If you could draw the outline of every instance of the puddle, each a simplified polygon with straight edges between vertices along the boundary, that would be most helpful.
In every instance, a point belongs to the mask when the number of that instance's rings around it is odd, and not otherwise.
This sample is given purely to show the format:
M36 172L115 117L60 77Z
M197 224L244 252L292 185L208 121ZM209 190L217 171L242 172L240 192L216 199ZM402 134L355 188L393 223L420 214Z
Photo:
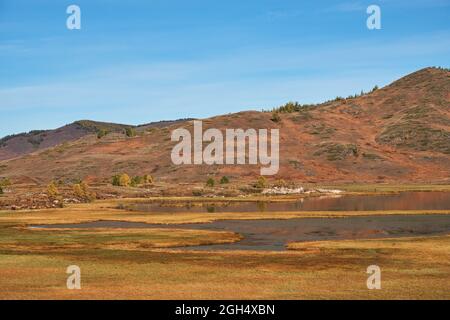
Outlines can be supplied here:
M204 230L222 230L235 232L241 234L245 239L232 244L196 246L186 248L190 250L267 250L279 251L285 250L285 245L290 242L303 241L335 240L350 239L365 239L446 234L450 232L450 215L397 215L393 216L368 216L337 218L307 218L283 220L231 220L215 221L211 223L197 224L167 225L160 225L132 222L110 221L100 221L87 223L32 226L36 228L136 228L174 228Z

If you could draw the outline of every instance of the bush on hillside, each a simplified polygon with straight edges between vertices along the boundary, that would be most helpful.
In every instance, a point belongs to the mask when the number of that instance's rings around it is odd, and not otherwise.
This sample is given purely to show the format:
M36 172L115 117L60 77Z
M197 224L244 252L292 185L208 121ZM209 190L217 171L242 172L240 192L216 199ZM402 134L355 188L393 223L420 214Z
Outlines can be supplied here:
M97 138L100 139L105 136L109 133L109 131L105 129L101 129L99 130L98 130L97 134Z
M115 186L121 186L126 187L130 185L131 181L130 177L125 173L121 174L113 176L112 180L112 184Z
M125 133L127 137L132 137L136 136L136 132L133 128L129 127L128 126L125 130Z
M271 121L272 121L276 123L280 122L281 120L281 118L278 112L273 112L272 114Z
M206 186L209 187L214 187L215 183L214 179L213 178L209 178L206 183Z
M7 187L11 185L11 183L9 179L7 178L4 178L0 179L0 187Z
M228 177L227 176L223 176L220 181L220 184L228 184L230 182Z
M95 200L96 196L97 195L89 190L89 186L84 182L80 182L82 183L74 184L73 187L73 191L76 197L85 201L91 202Z
M267 180L264 176L260 176L257 180L254 186L257 188L261 188L260 189L268 187L267 186Z
M47 187L47 195L50 197L48 198L54 199L59 195L59 191L54 181L52 181Z

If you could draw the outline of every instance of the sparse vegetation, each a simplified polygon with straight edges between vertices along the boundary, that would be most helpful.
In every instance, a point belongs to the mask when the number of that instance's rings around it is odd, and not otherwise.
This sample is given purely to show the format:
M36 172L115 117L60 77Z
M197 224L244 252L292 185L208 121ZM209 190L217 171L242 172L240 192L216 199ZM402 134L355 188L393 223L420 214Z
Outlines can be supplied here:
M76 125L78 129L83 129L93 133L97 133L97 135L100 131L109 132L123 132L124 129L129 126L121 124L102 122L93 121L89 120L82 120L74 122L74 125Z
M124 173L120 174L119 174L112 177L112 185L116 186L129 187L127 186L136 187L144 185L153 184L154 180L152 176L151 175L137 176L133 176L131 179L128 174Z
M264 176L260 176L257 180L254 186L255 187L261 189L266 188L267 186L267 180Z
M1 178L0 181L0 187L6 187L11 186L11 181L7 178Z
M335 133L336 129L328 126L323 123L318 123L320 124L314 124L308 127L309 129L308 133L314 135L319 135L321 138L326 139L324 138L329 138Z
M74 193L76 197L84 201L91 202L96 198L96 197L95 193L94 193L89 190L89 186L84 182L82 182L78 184L74 184L72 188Z
M98 130L97 134L97 138L100 139L108 134L109 132L108 130L101 128L103 129Z
M275 112L284 113L291 113L301 111L299 110L303 107L302 106L300 103L296 102L289 102L284 105L274 109L273 111Z
M113 176L112 181L112 185L117 186L127 187L130 185L131 181L131 180L128 174L124 173L120 174Z
M154 179L153 176L149 175L144 175L143 178L145 184L152 184L154 183Z
M25 137L31 139L33 139L33 137L37 136L40 134L45 132L45 130L33 130L26 133L22 133L10 135L8 135L0 139L0 144L3 146L5 146L7 141L17 137Z
M288 185L285 180L281 179L280 179L276 181L274 185L276 187L287 187Z
M334 143L330 142L328 143L324 143L319 145L319 150L314 153L314 156L326 155L328 161L343 160L349 156L357 157L359 155L358 146L355 144L346 144Z
M230 182L228 177L227 176L223 176L220 181L220 184L228 184Z
M126 128L125 129L125 133L127 137L132 137L136 136L136 132L133 128L129 127L128 127Z
M27 138L27 141L31 144L36 148L42 143L44 139L42 135L40 134L34 134L36 135L32 135Z
M291 101L283 105L272 109L271 112L280 113L288 113L301 112L305 110L309 107L316 106L313 104L301 104L295 101Z
M272 121L276 123L280 122L281 120L281 118L278 112L273 112L272 114L271 121Z
M59 195L59 191L57 187L55 182L53 180L47 187L47 195L48 195L50 199L56 199Z
M215 183L215 180L212 178L208 178L207 183L206 181L206 186L209 187L214 187Z
M381 160L384 159L380 156L376 154L372 153L365 153L365 151L362 155L365 159L372 160Z
M136 176L132 177L130 182L130 186L135 187L136 187L140 185L143 183L143 177L139 176Z
M131 181L130 185L134 187L136 187L138 186L152 184L153 182L154 181L152 176L150 175L145 175L143 176L136 176L131 179Z
M201 196L205 193L204 192L202 189L194 189L192 192L193 196L197 196L195 197Z
M381 143L393 145L402 148L408 148L421 151L434 151L446 154L450 154L450 132L440 129L436 129L415 121L405 121L407 122L392 125L387 128L377 137L377 141Z

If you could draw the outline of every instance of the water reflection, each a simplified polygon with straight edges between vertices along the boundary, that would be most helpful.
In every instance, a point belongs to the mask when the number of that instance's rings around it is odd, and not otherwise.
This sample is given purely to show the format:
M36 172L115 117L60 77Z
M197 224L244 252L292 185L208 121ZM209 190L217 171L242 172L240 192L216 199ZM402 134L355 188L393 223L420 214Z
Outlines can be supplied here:
M130 210L149 212L205 212L210 213L233 212L263 212L286 211L354 211L393 210L450 210L450 193L446 192L401 192L403 193L388 195L367 195L363 196L349 195L344 196L336 195L302 198L297 201L281 202L259 201L255 202L245 201L229 201L225 200L208 202L200 202L190 201L186 202L168 201L158 201L154 202L133 204L126 206Z

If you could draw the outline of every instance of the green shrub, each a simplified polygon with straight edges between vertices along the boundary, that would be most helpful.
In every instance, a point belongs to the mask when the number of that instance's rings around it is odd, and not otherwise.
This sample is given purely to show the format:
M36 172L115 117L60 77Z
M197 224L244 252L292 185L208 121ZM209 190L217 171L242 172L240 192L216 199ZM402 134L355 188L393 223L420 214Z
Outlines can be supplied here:
M215 183L214 179L213 178L209 178L206 183L206 186L210 187L214 187Z
M59 194L59 190L53 180L47 187L47 194L50 198L55 199Z
M282 113L291 113L300 111L300 110L302 107L302 105L297 102L293 102L291 101L282 106L279 107L273 110L274 111Z
M139 176L134 176L131 180L130 184L132 187L136 187L142 184L143 184L144 178Z
M144 175L143 180L144 178L144 183L149 184L153 184L154 182L154 178L150 175Z
M260 176L257 180L254 186L261 189L266 187L267 185L267 180L264 176Z
M128 126L125 130L125 133L127 137L134 137L136 134L135 130L133 128L129 127Z
M96 194L92 192L90 192L88 185L84 182L80 182L82 183L74 184L73 187L73 191L76 197L82 199L82 200L91 202L96 199Z
M223 176L220 181L220 184L228 184L229 182L229 178L227 176Z
M273 112L272 114L271 121L272 121L276 123L280 122L281 120L281 118L278 112Z
M125 173L122 174L113 176L112 180L112 184L115 186L122 186L126 187L130 185L131 181L130 177Z
M136 176L131 179L131 186L135 187L140 185L153 184L154 180L152 176L150 175L146 175L142 176Z
M7 178L4 178L0 179L0 187L7 187L11 185L11 183L9 179Z
M100 139L105 136L109 133L109 131L105 129L100 129L97 133L97 138Z
M203 190L193 190L192 192L193 196L202 196L203 194Z

